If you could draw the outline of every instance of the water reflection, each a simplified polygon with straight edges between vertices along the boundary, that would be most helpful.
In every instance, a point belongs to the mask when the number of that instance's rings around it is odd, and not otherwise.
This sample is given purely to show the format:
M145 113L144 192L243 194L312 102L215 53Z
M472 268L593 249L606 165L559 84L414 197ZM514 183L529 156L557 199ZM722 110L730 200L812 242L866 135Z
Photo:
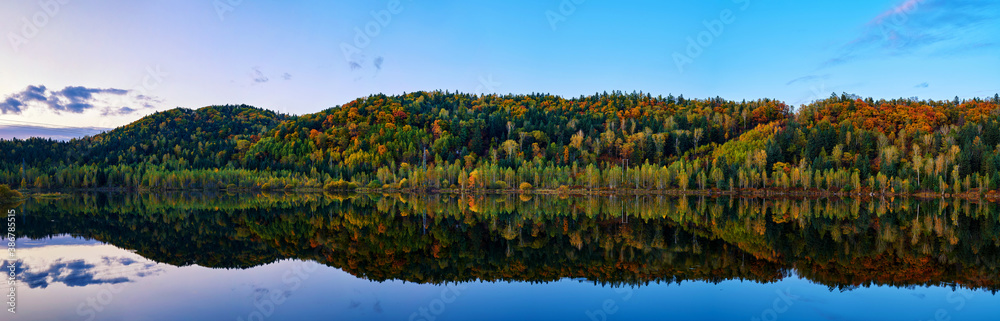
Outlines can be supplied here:
M287 195L264 197L244 195L173 195L96 194L69 199L36 201L26 207L33 219L48 223L27 225L22 233L35 239L68 233L134 250L145 259L181 266L195 264L208 267L247 268L288 258L319 262L370 280L401 280L422 283L486 280L546 282L566 278L580 278L599 283L634 284L688 280L718 281L737 278L769 283L787 277L794 270L810 280L839 289L880 283L897 286L944 284L996 290L998 282L1000 230L994 204L945 201L778 200L709 198L618 197L564 198L545 196L480 197L383 195Z
M1000 226L995 204L952 200L850 200L627 197L339 195L87 194L65 199L33 200L23 205L26 219L19 234L37 240L93 240L135 252L93 253L79 259L65 254L73 251L41 253L37 250L108 245L52 245L23 250L19 264L25 286L38 291L57 283L68 287L142 283L145 276L199 269L199 279L227 271L254 271L254 279L273 268L269 283L246 281L230 287L236 304L202 308L204 313L226 319L251 318L285 302L328 304L318 297L335 297L339 308L326 312L368 319L409 318L451 287L476 287L474 281L517 282L488 289L494 294L513 289L575 297L568 290L604 299L569 302L572 312L584 319L610 298L618 306L641 301L621 301L626 295L608 290L598 293L593 285L609 285L618 289L682 284L687 295L705 290L687 281L718 285L747 280L754 283L720 288L739 291L770 284L811 283L837 292L877 286L913 290L916 286L983 291L992 298L1000 281ZM331 275L324 264L362 280L382 282L399 292L384 294L385 287L359 286L357 291L322 289L304 290L310 300L290 300L306 286ZM421 290L432 298L413 301L407 291L421 284L433 286ZM800 294L797 303L825 306L819 293L811 301ZM929 293L908 293L909 300L924 300ZM349 282L338 276L337 285ZM810 316L823 317L817 309ZM408 304L414 309L395 309Z

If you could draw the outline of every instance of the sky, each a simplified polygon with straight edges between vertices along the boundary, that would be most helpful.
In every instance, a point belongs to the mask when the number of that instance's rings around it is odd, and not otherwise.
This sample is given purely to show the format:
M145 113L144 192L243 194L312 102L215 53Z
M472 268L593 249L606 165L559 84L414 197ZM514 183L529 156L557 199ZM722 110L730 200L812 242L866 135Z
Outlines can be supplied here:
M151 113L177 107L192 108L224 104L247 104L290 114L306 114L337 106L363 96L436 90L507 94L549 93L569 98L616 90L697 98L720 97L732 100L775 98L796 106L844 92L866 97L939 99L993 97L1000 89L1000 0L928 0L804 1L756 0L673 1L534 0L478 1L379 0L361 1L200 0L88 1L72 0L11 0L0 2L0 130L0 138L42 136L65 139L127 124Z

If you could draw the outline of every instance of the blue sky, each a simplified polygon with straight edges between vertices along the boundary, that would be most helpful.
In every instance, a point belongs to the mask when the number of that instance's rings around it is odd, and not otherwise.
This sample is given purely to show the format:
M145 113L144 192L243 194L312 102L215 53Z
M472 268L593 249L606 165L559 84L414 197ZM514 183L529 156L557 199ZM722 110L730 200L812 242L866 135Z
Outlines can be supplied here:
M840 91L878 98L916 97L934 99L985 97L1000 91L1000 41L1000 1L976 0L765 1L759 0L688 1L612 1L588 0L480 1L375 0L371 1L177 0L127 1L13 0L0 3L0 97L0 138L39 124L101 128L120 126L155 111L178 107L196 108L212 104L244 103L292 114L311 113L374 93L396 94L421 90L446 90L479 93L522 93L543 92L572 97L613 90L734 99L776 98L797 105ZM61 129L67 136L93 129Z

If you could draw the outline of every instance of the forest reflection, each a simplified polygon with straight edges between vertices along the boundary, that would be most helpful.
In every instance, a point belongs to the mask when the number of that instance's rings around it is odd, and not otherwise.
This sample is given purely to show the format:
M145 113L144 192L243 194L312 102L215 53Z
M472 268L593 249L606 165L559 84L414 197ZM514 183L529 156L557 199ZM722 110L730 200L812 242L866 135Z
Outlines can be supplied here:
M796 276L839 290L879 285L900 287L944 286L995 291L1000 287L1000 220L996 204L955 199L945 200L770 199L648 196L565 197L544 195L469 196L451 195L363 194L348 195L312 194L94 193L58 199L34 199L22 204L24 222L19 224L20 235L37 239L66 234L94 239L130 250L155 261L181 266L194 264L218 268L248 268L289 258L315 261L372 281L394 280L432 284L478 281L548 282L568 278L613 285L640 285L657 282L748 280L765 283Z

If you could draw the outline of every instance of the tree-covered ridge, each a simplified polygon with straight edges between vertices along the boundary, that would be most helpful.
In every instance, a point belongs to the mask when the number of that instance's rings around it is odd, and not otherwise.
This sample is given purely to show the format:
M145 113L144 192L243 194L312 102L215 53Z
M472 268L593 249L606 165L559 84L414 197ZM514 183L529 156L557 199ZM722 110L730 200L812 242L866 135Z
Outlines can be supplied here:
M305 115L283 123L270 134L274 139L260 142L283 147L305 141L306 146L292 152L286 165L307 167L324 159L350 168L386 166L403 163L415 164L488 161L506 166L516 166L520 161L540 158L555 165L616 163L622 159L660 163L701 145L724 142L757 125L779 120L787 116L788 106L773 99L738 103L720 99L702 100L617 93L567 99L556 96L538 94L513 96L454 94L435 92L420 92L399 96L372 96L315 114ZM273 157L276 153L252 156Z
M72 164L81 165L95 165L176 164L178 168L206 168L223 167L228 164L229 154L236 151L242 140L244 145L257 140L259 135L278 124L284 117L271 111L245 105L233 106L208 106L196 110L177 108L152 114L125 126L100 134L66 142L42 139L14 140L3 141L3 147L11 153L4 165L19 165L22 158L34 167L48 165L63 166Z
M955 285L975 289L1000 290L1000 219L997 204L965 201L890 201L708 198L702 197L569 197L539 196L465 197L441 195L258 195L152 194L123 193L119 194L89 194L67 199L29 201L25 206L25 236L35 238L69 233L132 249L147 258L176 265L198 264L211 267L246 268L288 258L313 260L374 281L396 279L424 283L483 281L547 282L567 278L583 278L597 283L630 284L692 280L715 282L734 279L773 282L796 273L812 281L841 289L872 285L911 286Z
M245 105L233 106L207 106L196 110L177 108L145 117L136 122L106 133L82 140L81 144L95 146L84 149L94 152L89 159L84 159L85 163L102 165L129 164L144 162L156 163L153 157L160 158L160 163L169 163L170 157L182 160L180 167L207 168L227 166L232 153L259 139L260 135L280 122L285 117L271 111ZM126 151L116 159L99 156L105 153L114 153L119 150Z
M816 125L824 120L833 124L850 123L853 127L876 131L886 134L902 132L907 133L931 133L947 125L962 125L966 122L979 122L995 116L999 97L985 100L981 99L961 100L957 97L950 101L932 101L911 99L875 100L871 98L863 99L857 95L845 95L838 96L834 95L829 98L806 105L798 111L800 122Z
M588 189L665 191L710 190L740 192L781 191L901 194L921 192L973 196L1000 189L1000 149L1000 118L997 114L1000 98L938 101L864 99L851 95L835 95L792 110L783 102L767 99L741 102L617 92L570 98L542 94L520 95L475 95L445 92L418 92L395 96L373 95L313 114L287 117L251 107L210 107L194 111L179 109L157 114L105 134L64 143L37 139L0 141L0 146L12 156L0 160L0 181L20 188L115 187L142 189L215 189L231 187L246 189L327 188L342 189L354 186L384 189ZM23 176L19 157L28 160Z

